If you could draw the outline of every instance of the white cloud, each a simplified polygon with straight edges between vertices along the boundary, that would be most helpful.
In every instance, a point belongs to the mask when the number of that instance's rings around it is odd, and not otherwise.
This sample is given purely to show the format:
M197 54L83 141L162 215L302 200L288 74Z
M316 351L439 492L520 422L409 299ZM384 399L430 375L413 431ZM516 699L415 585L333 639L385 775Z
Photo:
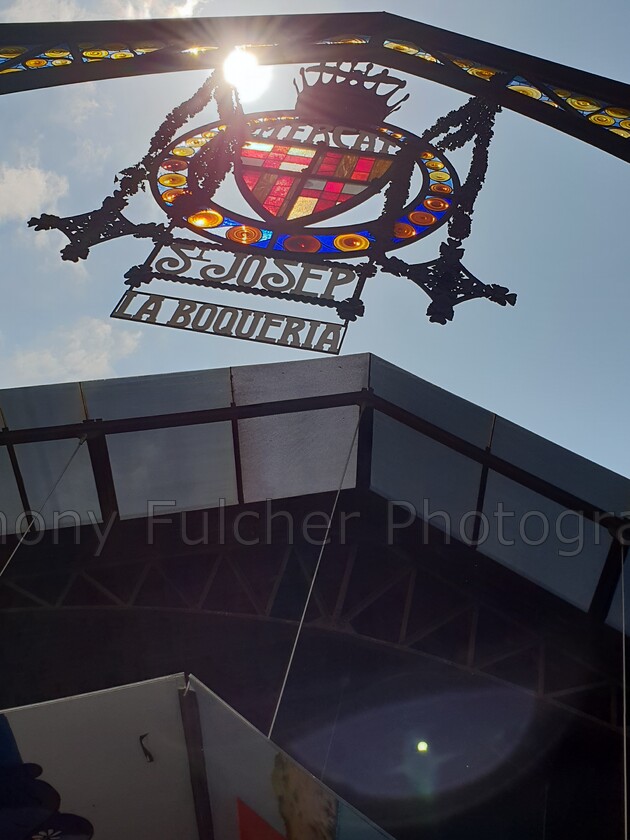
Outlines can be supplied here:
M136 349L140 340L140 332L130 332L101 319L84 317L74 327L55 330L48 335L47 340L27 349L18 349L4 357L0 379L0 387L10 387L106 377L115 375L115 363L131 355Z
M24 221L43 212L55 212L58 199L66 195L68 191L68 182L65 177L33 165L23 166L10 166L1 162L0 167L0 223L12 220Z
M183 17L189 17L203 12L203 7L207 6L208 0L101 0L100 4L87 0L80 2L76 0L13 0L5 9L0 8L0 22L22 22L121 19Z

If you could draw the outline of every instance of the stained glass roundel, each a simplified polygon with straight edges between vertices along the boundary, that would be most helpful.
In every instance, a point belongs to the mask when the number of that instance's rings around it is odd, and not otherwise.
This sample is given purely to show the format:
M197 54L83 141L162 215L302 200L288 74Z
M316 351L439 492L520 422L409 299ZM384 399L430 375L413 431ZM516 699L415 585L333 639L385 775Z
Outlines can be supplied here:
M377 242L379 217L383 207L382 195L393 180L409 177L403 171L408 151L415 164L408 201L394 225L385 250L410 245L446 223L458 198L459 182L455 170L445 156L410 133L386 124L365 128L315 124L293 112L280 111L248 115L246 137L236 156L234 178L241 197L239 201L232 187L232 204L243 206L243 198L251 211L250 216L229 207L230 186L227 180L219 203L203 186L212 170L212 161L225 153L221 137L227 126L218 122L202 126L177 138L164 152L154 171L151 182L153 193L160 206L181 226L235 250L265 249L269 252L307 253L315 259L368 255ZM184 214L178 200L186 195ZM381 194L380 201L368 201Z

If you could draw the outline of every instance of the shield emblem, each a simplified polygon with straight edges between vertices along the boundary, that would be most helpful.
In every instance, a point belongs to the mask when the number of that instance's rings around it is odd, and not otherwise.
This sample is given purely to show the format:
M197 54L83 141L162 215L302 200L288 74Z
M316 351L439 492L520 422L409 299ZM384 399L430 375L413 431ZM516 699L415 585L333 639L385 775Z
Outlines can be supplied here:
M313 134L311 126L294 125L290 140L267 139L263 136L256 136L244 142L237 163L235 175L241 192L250 205L265 219L291 222L295 220L301 225L322 221L354 206L380 191L391 176L395 155L343 148L324 142L307 143L294 138L301 127ZM333 131L319 128L315 139L331 135Z

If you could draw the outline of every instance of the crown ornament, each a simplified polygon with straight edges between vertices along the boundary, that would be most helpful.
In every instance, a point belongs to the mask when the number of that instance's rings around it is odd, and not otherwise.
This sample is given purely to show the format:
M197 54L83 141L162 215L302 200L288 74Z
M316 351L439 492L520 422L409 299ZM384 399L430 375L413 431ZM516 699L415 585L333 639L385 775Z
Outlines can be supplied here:
M391 75L386 68L373 74L374 65L369 63L361 70L357 63L350 64L349 69L344 69L341 65L321 63L310 67L300 69L301 87L294 79L294 85L297 92L296 113L303 117L314 118L326 123L355 125L366 124L380 124L405 101L410 97L408 93L394 103L391 98L405 86L407 82Z

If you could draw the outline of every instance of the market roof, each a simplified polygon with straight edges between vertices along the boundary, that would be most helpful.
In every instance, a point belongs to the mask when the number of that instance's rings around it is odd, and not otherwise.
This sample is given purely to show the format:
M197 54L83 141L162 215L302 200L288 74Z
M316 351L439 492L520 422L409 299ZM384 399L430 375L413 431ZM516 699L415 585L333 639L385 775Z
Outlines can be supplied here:
M148 516L243 505L361 487L389 500L402 500L455 539L473 543L470 527L475 511L483 513L488 526L478 550L580 608L621 627L620 557L625 550L613 536L623 524L620 514L630 509L630 481L406 372L369 353L336 358L0 390L0 506L7 535L24 529L33 510L37 526L54 529ZM514 521L499 527L496 511L501 504ZM546 517L549 533L540 540L535 524ZM515 526L529 520L533 531L518 534ZM576 543L580 532L580 551L559 562ZM438 512L449 514L444 524Z

